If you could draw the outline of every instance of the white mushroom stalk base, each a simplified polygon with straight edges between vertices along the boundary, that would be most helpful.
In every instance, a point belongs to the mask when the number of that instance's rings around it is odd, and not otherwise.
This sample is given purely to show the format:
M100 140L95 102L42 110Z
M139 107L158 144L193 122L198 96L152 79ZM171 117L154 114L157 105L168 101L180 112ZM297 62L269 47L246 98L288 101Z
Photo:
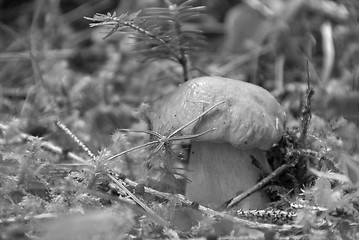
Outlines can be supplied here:
M186 187L186 194L187 198L214 209L220 207L225 203L240 193L255 185L260 178L262 173L271 171L270 167L265 156L265 152L259 149L249 150L242 150L234 147L227 143L220 143L192 141L191 151L189 159L188 176L190 181ZM269 200L266 194L262 192L257 192L242 200L237 206L242 209L262 209L268 206Z

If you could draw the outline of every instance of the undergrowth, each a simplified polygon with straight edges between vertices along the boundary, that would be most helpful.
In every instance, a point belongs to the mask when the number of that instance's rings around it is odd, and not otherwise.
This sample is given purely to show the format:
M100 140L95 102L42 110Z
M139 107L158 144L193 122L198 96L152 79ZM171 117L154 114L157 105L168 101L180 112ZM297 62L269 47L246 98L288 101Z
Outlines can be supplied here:
M101 14L78 8L66 14L61 9L62 1L50 1L52 11L45 10L44 1L38 0L34 6L24 5L27 10L12 24L6 17L0 28L8 37L0 46L5 57L1 58L0 87L0 239L149 239L207 238L294 239L354 239L358 237L359 132L357 123L342 109L330 107L329 120L318 99L340 105L341 98L333 97L311 68L316 66L310 56L298 57L307 63L306 71L299 76L304 86L303 91L290 91L292 81L288 82L278 97L288 115L286 131L281 141L267 153L274 171L256 186L268 192L272 201L268 209L246 211L234 208L242 196L236 196L224 211L217 211L187 200L182 194L187 181L183 169L188 149L179 147L177 143L197 137L215 129L194 135L184 136L180 134L181 130L217 107L222 101L208 108L182 127L164 135L149 130L144 113L151 101L176 88L179 83L213 70L213 65L219 66L226 58L217 53L206 51L204 38L211 35L199 30L207 13L203 6L193 0L175 2L165 1L154 7L129 12ZM252 75L253 63L269 68L274 66L269 59L278 53L273 50L244 66L242 74ZM87 27L82 29L68 19L81 13L90 22L90 26L106 29L107 33L95 31L86 39ZM342 88L353 86L355 75L352 65L343 71ZM337 65L343 60L356 57L343 50L344 54L338 54ZM296 74L292 66L287 66L288 75ZM94 9L104 11L92 1L88 2ZM298 28L305 24L301 18L295 23ZM306 33L316 35L318 28ZM264 75L271 76L271 72L263 71ZM280 44L281 38L272 38ZM23 24L31 29L30 35ZM202 65L211 61L212 66ZM9 61L11 56L17 61Z
M111 36L114 32L130 33L134 35L138 44L144 45L136 50L144 52L146 57L145 60L154 60L162 58L169 59L178 63L182 68L182 73L184 81L190 80L190 70L192 69L189 56L199 52L201 45L205 44L204 38L200 31L192 27L186 26L183 23L200 18L205 7L201 6L193 7L192 4L197 0L189 0L178 5L166 0L168 7L158 8L149 8L144 10L143 13L141 11L130 14L126 13L116 16L116 13L110 14L95 14L94 18L84 17L92 22L89 27L105 26L111 28L104 38Z

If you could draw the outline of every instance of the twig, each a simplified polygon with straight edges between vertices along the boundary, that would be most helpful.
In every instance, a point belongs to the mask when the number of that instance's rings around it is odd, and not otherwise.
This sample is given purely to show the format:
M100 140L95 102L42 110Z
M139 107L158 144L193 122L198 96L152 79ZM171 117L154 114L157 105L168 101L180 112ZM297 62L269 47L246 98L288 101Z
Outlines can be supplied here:
M48 213L42 213L44 214L32 215L27 215L23 217L12 217L5 219L0 219L0 225L3 224L8 224L21 222L25 222L33 219L40 220L45 220L54 219L58 217L56 214Z
M306 140L308 128L312 117L311 108L311 103L314 92L314 90L312 86L311 85L310 80L309 65L309 61L307 58L307 90L302 110L301 128L302 131L299 139L299 143L300 145L304 145Z
M50 142L46 141L44 141L40 139L41 148L43 148L45 150L56 154L63 155L65 151L60 147ZM71 152L66 153L67 158L68 157L72 160L76 162L90 166L92 166L92 164L89 164L89 161L82 158L75 154ZM21 133L20 131L19 136L22 141L33 142L36 140L38 140L39 138L38 138L22 132ZM9 128L9 127L4 124L0 123L0 130L5 131Z
M111 174L107 172L107 176L120 187L120 189L124 192L135 202L145 210L150 213L156 215L150 208L133 194L125 187L123 181L121 179L117 179L111 175Z
M62 130L76 143L81 147L94 162L96 162L96 158L95 156L89 148L74 134L62 123L60 121L56 121L56 125Z
M267 184L272 180L280 175L285 171L291 167L292 167L292 164L285 164L279 167L274 171L257 183L257 184L243 192L231 200L227 207L230 208L234 206L245 198L252 194L253 193L259 190Z
M257 184L238 195L234 198L231 201L227 206L227 208L231 208L250 195L264 187L267 184L274 179L279 176L288 169L295 166L299 160L300 156L307 155L321 159L318 153L313 151L314 150L306 149L302 149L298 150L290 149L287 153L285 157L287 159L292 159L294 156L294 160L283 165L279 167L274 171L257 183Z
M180 35L181 35L182 31L181 27L182 27L177 18L178 17L175 17L175 20L178 20L174 22L174 31L176 35L178 38L179 51L177 59L181 66L182 66L184 82L188 81L190 79L189 72L189 60L184 47L185 45L185 43L183 43L183 40ZM166 1L167 4L170 11L176 16L176 14L177 10L177 5L170 2L171 1Z
M241 224L247 227L259 229L264 230L272 230L284 233L285 232L297 231L301 231L302 227L297 225L293 225L285 224L280 226L278 225L266 223L261 223L243 219L236 217L224 212L219 212L201 205L198 205L198 210L208 215L220 217L228 220L234 222ZM144 187L146 193L150 194L159 198L169 201L175 198L179 200L183 205L188 206L192 206L194 202L190 201L184 196L180 194L173 194L161 192L148 187ZM135 188L138 184L136 182L126 178L124 181L130 186Z
M139 149L152 145L156 143L158 143L158 141L156 140L154 141L153 141L137 146L126 150L112 156L105 160L105 162L107 162L111 161L116 158L128 153L129 152Z
M108 171L107 172L107 176L114 182L115 182L118 187L124 192L137 204L145 211L145 214L149 216L153 219L164 228L165 233L169 236L171 236L171 239L179 239L178 235L175 231L170 228L169 223L157 214L150 208L144 203L140 200L125 187L124 184L123 180L115 178L112 172Z

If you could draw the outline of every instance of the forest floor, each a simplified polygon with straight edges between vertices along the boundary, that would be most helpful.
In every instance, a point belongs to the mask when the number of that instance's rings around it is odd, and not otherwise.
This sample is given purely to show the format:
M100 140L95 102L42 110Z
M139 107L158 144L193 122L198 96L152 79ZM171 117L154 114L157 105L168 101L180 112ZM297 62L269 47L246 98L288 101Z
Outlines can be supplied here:
M359 67L359 4L356 0L272 1L247 0L236 6L233 1L178 1L190 5L171 5L169 1L136 1L132 0L74 1L58 0L14 1L2 0L0 7L0 240L19 239L311 239L359 239ZM226 77L249 82L263 87L273 94L286 112L286 128L282 139L266 153L274 171L259 187L270 196L271 204L265 210L211 209L190 201L183 196L187 180L168 165L168 147L156 149L161 140L148 145L153 139L143 132L150 130L145 113L154 101L176 89L183 82L193 78L207 75ZM175 166L186 167L188 148L177 149ZM90 29L90 23L103 23Z

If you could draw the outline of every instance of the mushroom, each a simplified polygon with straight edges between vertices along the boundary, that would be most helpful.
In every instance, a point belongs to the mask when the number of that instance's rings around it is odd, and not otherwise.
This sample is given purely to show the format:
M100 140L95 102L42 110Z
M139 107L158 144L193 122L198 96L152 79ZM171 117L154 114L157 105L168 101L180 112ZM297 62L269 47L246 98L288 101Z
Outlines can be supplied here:
M195 78L182 84L176 89L153 103L147 114L152 126L152 130L164 135L172 132L196 118L207 109L224 100L224 102L182 130L180 134L185 135L198 134L210 129L214 130L195 138L191 139L191 145L187 175L189 182L186 186L186 197L190 200L212 208L220 207L240 193L255 185L263 175L272 171L266 157L266 151L279 141L284 131L285 113L274 97L266 90L261 87L242 81L212 76ZM269 204L269 197L261 191L253 194L244 199L238 204L241 209L263 209Z

